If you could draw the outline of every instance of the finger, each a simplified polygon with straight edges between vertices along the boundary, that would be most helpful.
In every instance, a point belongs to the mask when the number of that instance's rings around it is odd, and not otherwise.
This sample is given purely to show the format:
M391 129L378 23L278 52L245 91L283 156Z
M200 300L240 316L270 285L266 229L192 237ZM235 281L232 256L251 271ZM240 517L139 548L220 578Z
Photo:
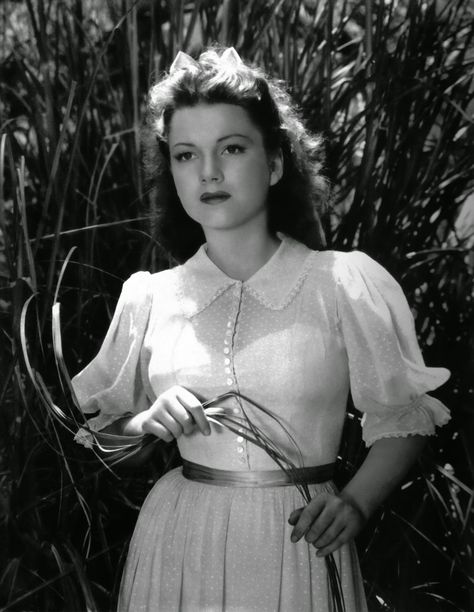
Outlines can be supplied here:
M154 419L163 426L171 433L174 438L177 438L182 435L183 431L183 427L168 410L170 409L169 404L166 409L162 410L155 415Z
M166 418L166 413L181 426L182 433L187 434L191 433L195 427L195 422L192 416L182 404L177 397L172 397L166 399L165 410L162 415Z
M346 529L346 525L342 522L336 518L326 529L322 531L319 537L313 538L310 541L319 549L329 545L338 537L340 533Z
M184 388L181 388L177 397L179 401L186 409L189 412L200 431L205 435L209 435L211 432L210 424L205 414L204 409L201 403L194 395Z
M295 509L290 515L288 519L288 521L291 525L295 525L297 522L304 508L302 506L301 508Z
M337 529L336 524L334 526L335 516L332 510L327 507L326 506L319 515L313 522L310 527L305 534L305 540L310 543L313 543L325 534L328 529Z
M317 496L311 500L307 506L303 510L291 534L291 541L296 542L305 534L324 507L326 500L325 496Z
M335 509L334 521L332 524L314 543L318 548L324 547L330 543L332 539L336 538L340 532L345 531L348 537L354 537L361 529L364 523L362 514L355 508L347 504L339 510Z
M352 539L350 532L346 529L345 529L339 533L337 537L332 540L329 544L317 550L316 555L319 557L323 557L339 549L343 545Z
M160 423L154 420L148 420L143 422L143 430L145 433L149 433L167 442L171 442L173 439L173 435Z

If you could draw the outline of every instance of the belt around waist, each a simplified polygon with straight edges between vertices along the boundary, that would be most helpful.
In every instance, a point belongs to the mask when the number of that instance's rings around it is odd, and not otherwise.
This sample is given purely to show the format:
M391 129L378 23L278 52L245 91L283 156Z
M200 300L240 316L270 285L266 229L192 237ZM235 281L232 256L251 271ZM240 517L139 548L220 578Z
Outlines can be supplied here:
M334 472L335 463L326 464L318 466L291 469L289 474L280 469L274 470L244 471L225 470L217 469L183 460L182 475L188 479L214 485L241 487L260 487L285 486L299 484L315 484L324 482L332 479Z

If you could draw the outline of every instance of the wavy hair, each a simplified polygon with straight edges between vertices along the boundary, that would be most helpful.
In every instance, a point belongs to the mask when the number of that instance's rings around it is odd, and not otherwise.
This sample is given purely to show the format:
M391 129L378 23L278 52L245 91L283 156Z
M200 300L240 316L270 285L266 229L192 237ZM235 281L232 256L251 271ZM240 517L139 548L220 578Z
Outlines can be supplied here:
M180 262L190 257L205 240L201 226L187 215L178 197L170 169L168 138L170 120L177 109L203 104L229 103L244 108L253 122L261 131L266 151L270 153L280 149L283 157L283 176L277 183L269 188L268 201L268 220L270 233L282 232L314 249L325 249L325 240L319 216L327 203L328 185L322 173L322 139L306 131L298 113L280 82L268 76L259 68L244 63L232 62L222 56L224 49L212 48L203 52L195 62L166 75L149 90L145 124L143 132L144 164L147 187L150 192L150 217L152 221L152 235L167 253Z

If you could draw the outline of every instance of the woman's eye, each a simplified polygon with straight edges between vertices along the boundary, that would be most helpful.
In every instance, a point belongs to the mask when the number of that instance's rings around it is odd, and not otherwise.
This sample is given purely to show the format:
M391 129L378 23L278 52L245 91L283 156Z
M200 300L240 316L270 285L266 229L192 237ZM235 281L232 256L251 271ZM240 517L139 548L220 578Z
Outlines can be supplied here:
M190 151L187 151L176 154L174 157L177 162L183 161L188 161L192 159L193 159L194 155L195 154Z
M228 144L224 150L224 152L232 155L237 154L243 153L245 149L244 148L243 146L235 144L230 144L229 146Z

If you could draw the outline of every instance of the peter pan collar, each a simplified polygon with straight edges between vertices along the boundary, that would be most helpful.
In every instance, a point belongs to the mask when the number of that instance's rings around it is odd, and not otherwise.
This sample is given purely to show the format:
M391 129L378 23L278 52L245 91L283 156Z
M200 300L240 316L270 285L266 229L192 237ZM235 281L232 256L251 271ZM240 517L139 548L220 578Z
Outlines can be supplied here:
M273 310L280 310L286 307L293 299L299 291L309 271L316 252L311 250L299 242L283 234L278 233L281 242L274 254L259 270L246 281L240 281L227 276L208 256L206 250L206 244L203 244L193 256L176 269L180 302L186 316L193 316L206 308L216 299L230 287L240 285L249 292L264 306Z

